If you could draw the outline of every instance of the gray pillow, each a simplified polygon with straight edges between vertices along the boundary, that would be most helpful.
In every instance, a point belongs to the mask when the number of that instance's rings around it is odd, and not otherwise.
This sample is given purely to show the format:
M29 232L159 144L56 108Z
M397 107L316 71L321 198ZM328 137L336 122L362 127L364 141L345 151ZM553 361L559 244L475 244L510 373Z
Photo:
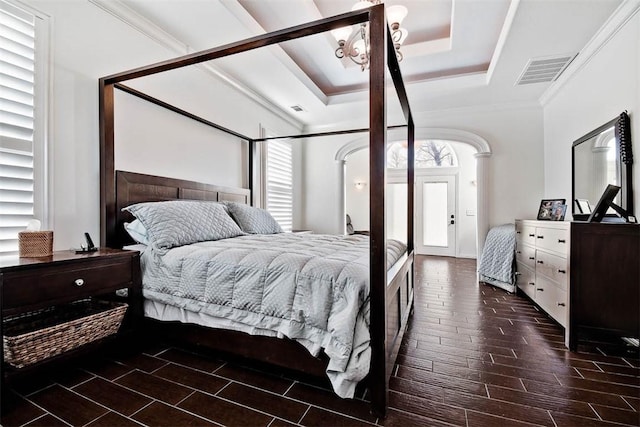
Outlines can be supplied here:
M148 202L132 205L123 209L134 215L146 228L150 245L166 249L202 241L218 240L243 235L242 231L229 215L222 204L214 202L177 200L178 201L154 202Z
M283 233L282 229L275 219L271 215L268 211L247 205L233 202L226 203L229 212L241 228L243 232L250 234L270 234Z

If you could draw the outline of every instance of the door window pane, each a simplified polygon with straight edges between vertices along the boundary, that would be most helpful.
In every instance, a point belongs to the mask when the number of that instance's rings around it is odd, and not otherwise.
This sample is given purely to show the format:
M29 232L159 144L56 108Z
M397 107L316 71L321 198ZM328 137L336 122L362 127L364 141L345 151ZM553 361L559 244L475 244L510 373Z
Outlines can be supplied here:
M447 182L425 182L423 185L423 242L425 246L429 246L448 247L448 228L449 224L448 211L448 186Z

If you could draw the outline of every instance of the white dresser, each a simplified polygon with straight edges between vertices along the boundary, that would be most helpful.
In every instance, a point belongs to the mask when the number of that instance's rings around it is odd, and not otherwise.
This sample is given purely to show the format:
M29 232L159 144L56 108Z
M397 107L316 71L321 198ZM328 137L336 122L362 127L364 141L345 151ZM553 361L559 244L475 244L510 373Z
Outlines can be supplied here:
M517 286L541 308L566 329L568 324L568 319L570 222L557 221L516 220L516 242Z

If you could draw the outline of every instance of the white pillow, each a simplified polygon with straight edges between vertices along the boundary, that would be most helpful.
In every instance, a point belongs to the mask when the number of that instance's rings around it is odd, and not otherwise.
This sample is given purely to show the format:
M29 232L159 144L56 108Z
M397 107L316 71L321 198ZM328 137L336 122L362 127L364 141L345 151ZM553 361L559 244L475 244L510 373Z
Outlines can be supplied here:
M146 228L144 226L140 220L136 219L130 223L126 222L124 224L125 229L130 236L138 243L146 245L149 245L149 242Z

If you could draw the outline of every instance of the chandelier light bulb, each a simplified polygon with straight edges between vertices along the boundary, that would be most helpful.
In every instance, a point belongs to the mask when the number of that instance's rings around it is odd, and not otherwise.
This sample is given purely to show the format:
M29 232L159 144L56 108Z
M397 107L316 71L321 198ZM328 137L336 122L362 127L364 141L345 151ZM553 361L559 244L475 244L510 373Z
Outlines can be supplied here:
M331 29L331 33L338 43L349 40L350 37L353 31L351 27L343 27L332 30Z
M351 11L355 11L363 9L368 8L374 5L375 4L370 1L364 0L363 1L359 1L356 3L354 5L351 9Z
M399 27L404 19L408 15L408 10L405 6L399 5L394 5L387 8L386 9L387 16L388 20L392 27L396 25Z

